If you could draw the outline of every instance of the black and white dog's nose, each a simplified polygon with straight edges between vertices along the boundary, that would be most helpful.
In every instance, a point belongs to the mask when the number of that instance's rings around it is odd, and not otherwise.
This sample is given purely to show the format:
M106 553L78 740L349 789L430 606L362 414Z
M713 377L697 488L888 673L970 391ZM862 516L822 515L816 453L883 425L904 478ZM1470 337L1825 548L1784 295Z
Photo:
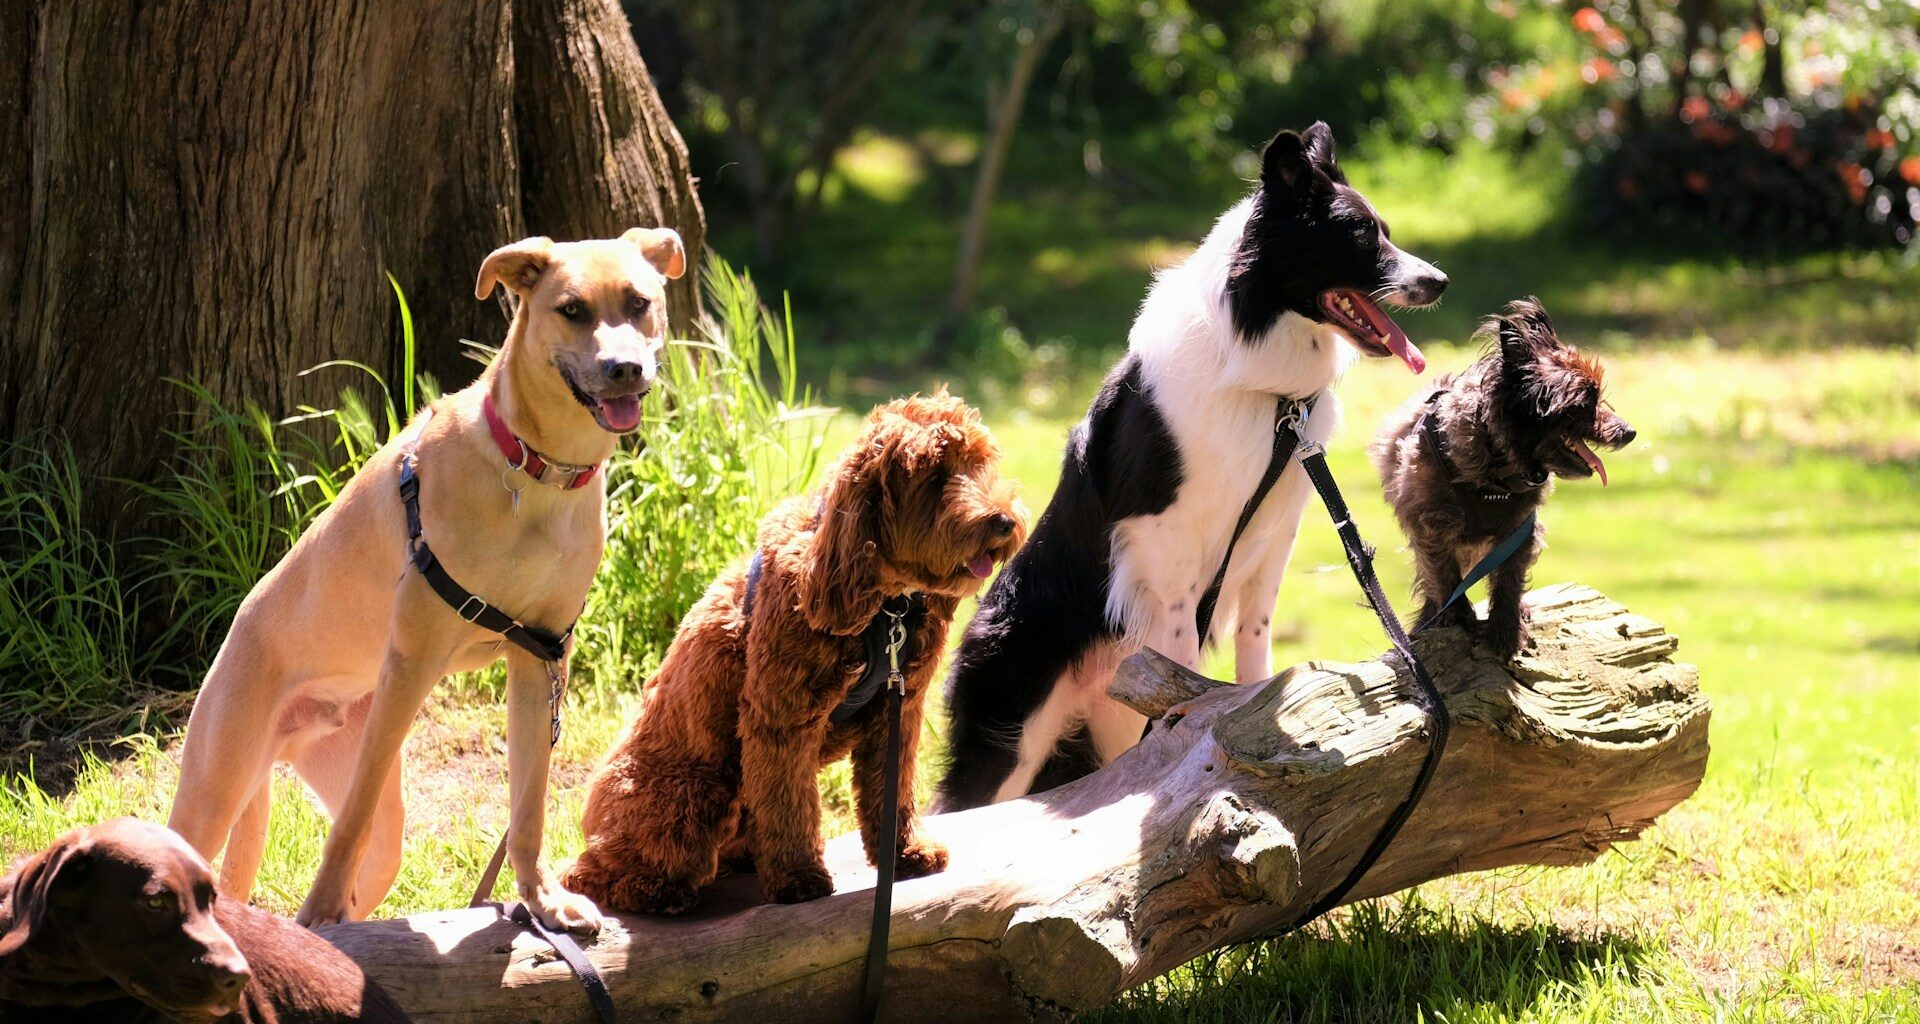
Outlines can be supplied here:
M1446 289L1448 282L1447 276L1436 268L1429 266L1415 276L1404 289L1410 305L1426 305L1438 300Z

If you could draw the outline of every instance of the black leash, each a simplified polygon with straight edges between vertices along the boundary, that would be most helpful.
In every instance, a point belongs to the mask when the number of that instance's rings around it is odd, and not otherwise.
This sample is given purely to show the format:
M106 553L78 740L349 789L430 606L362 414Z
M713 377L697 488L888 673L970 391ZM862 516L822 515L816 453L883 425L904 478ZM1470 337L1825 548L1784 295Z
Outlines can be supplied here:
M1281 395L1278 400L1270 461L1255 489L1243 508L1217 570L1197 605L1195 625L1198 645L1205 647L1212 620L1234 550L1258 509L1286 469L1301 438L1299 430L1312 410L1317 395L1300 400ZM1142 738L1152 731L1153 719L1148 719L1142 730Z
M560 635L519 621L497 609L458 583L434 555L423 536L415 444L432 414L429 409L400 455L399 488L407 523L410 564L419 571L432 589L464 620L494 632L542 660L550 679L550 744L557 746L561 733L561 710L565 683L558 667L565 662L572 624ZM579 980L604 1024L619 1024L614 1004L604 980L578 943L565 931L548 930L524 904L517 904L507 918L530 929L547 941ZM505 858L508 837L504 833L487 863L469 907L495 906L489 898Z
M1395 650L1401 655L1414 680L1418 699L1428 719L1430 736L1426 755L1410 789L1344 879L1312 905L1302 918L1276 934L1294 931L1338 906L1376 863L1404 825L1428 787L1446 747L1451 721L1442 697L1417 655L1382 589L1373 566L1372 551L1364 543L1326 462L1324 446L1304 439L1304 428L1314 400L1278 397L1272 459L1255 492L1244 507L1223 559L1197 609L1196 627L1203 645L1234 547L1261 504L1296 453L1333 520L1351 570Z
M892 899L896 870L902 738L902 709L905 693L904 666L915 653L912 645L925 612L925 600L918 594L892 596L883 601L880 611L862 632L868 663L862 676L829 715L830 723L841 724L864 710L885 687L888 730L881 847L874 857L877 874L869 941L864 963L861 997L861 1019L869 1024L877 1020L888 956ZM749 563L742 605L742 616L749 624L763 567L762 552L756 549Z
M1373 566L1372 551L1365 545L1326 462L1325 451L1319 443L1307 442L1301 452L1301 462L1334 522L1347 557L1347 561L1395 650L1400 654L1414 680L1417 697L1427 717L1429 729L1428 748L1410 789L1345 879L1313 905L1302 918L1286 930L1294 931L1336 907L1377 862L1410 816L1431 782L1445 749L1450 731L1450 716L1440 692L1414 650L1380 584Z

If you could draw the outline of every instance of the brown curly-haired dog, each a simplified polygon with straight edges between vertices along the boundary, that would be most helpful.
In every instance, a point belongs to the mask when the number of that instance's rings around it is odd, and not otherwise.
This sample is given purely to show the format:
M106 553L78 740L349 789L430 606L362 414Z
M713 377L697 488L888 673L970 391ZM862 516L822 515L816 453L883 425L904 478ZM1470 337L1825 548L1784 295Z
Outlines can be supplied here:
M611 908L677 914L717 875L722 857L754 863L765 898L783 903L817 899L833 891L824 861L816 774L851 751L856 807L869 860L882 839L887 723L881 698L839 725L828 718L864 673L868 653L861 635L889 597L912 594L925 608L905 667L896 870L904 878L943 870L947 851L919 834L913 790L914 762L926 693L956 607L1024 540L1024 512L998 471L999 449L973 409L943 392L895 401L874 410L819 492L785 502L762 522L758 546L762 566L747 616L747 563L728 568L690 610L649 690L642 711L592 780L584 818L586 850L566 874L566 885Z

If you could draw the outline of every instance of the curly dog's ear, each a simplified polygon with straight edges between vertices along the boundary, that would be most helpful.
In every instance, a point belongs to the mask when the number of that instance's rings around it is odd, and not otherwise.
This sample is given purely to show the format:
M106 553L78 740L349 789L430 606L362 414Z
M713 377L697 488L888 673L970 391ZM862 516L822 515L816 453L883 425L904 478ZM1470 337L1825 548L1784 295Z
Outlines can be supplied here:
M879 557L877 527L882 510L887 446L872 444L849 456L835 467L835 475L824 496L817 529L798 583L800 609L812 628L838 636L859 633L877 614L883 597L879 592Z

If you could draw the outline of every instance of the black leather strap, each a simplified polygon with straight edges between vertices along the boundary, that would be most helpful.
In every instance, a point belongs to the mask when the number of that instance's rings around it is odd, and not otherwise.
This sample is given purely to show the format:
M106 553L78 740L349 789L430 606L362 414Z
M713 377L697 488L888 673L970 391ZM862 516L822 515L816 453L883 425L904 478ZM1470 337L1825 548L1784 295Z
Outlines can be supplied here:
M1282 395L1277 398L1273 441L1269 464L1243 508L1217 570L1196 606L1196 642L1204 648L1234 550L1258 509L1286 469L1300 440L1299 428L1311 412L1317 396L1301 400ZM1150 718L1142 725L1142 739L1151 732L1154 720Z
M1418 699L1427 716L1429 729L1428 749L1422 764L1408 792L1344 879L1316 902L1301 919L1285 930L1293 931L1338 906L1385 852L1424 794L1444 752L1450 732L1450 717L1442 696L1417 655L1383 591L1373 567L1371 551L1363 541L1326 462L1324 450L1314 444L1302 455L1302 464L1332 518L1343 545L1348 563L1395 650L1399 653L1414 680Z
M507 915L509 920L533 931L550 944L580 982L603 1024L618 1024L618 1015L605 981L579 944L564 930L556 931L546 928L524 903L519 903Z
M399 486L407 524L410 561L435 592L464 620L497 633L548 664L551 671L567 657L566 645L574 626L559 635L517 621L460 585L443 567L424 540L415 449L418 433L401 452ZM576 941L564 931L549 931L524 904L517 904L508 918L531 929L547 941L578 978L604 1024L618 1024L613 1002L602 978ZM471 905L478 906L491 891L505 857L507 838L503 836L488 863ZM560 676L555 676L552 716L551 742L557 746L560 735Z
M877 875L869 942L864 965L861 1011L862 1020L868 1024L877 1020L889 950L891 908L897 855L903 693L889 685L886 699L888 724L887 765L880 849L875 855Z
M1302 400L1280 395L1277 400L1272 450L1268 467L1242 510L1216 572L1196 607L1196 624L1197 642L1204 647L1234 549L1268 494L1284 472L1300 439L1297 427L1310 414L1317 396Z
M458 583L442 565L424 540L419 501L419 485L414 452L406 451L401 456L399 490L405 507L409 538L409 560L430 586L462 619L499 634L543 661L558 662L566 659L566 642L574 627L560 634L524 624L496 608Z

